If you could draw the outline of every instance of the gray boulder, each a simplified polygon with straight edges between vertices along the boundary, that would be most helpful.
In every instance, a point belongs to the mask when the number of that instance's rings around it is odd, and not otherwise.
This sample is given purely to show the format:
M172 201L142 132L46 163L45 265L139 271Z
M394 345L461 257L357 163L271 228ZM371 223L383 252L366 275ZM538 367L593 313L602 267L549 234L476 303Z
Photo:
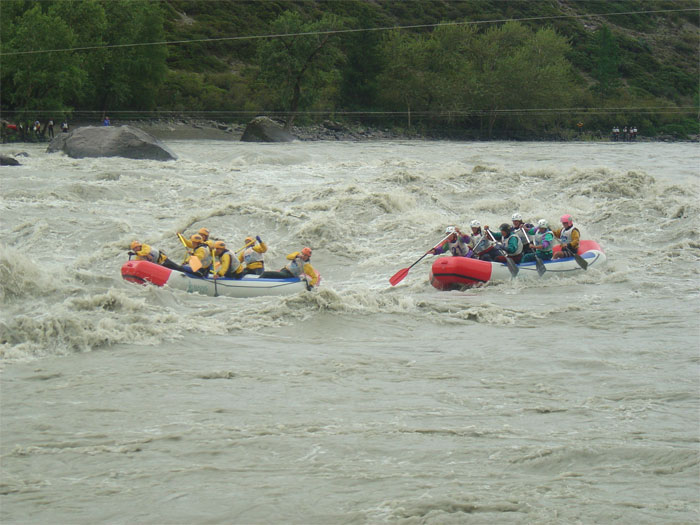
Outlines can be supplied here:
M9 156L1 155L0 156L0 165L5 166L15 166L22 165L14 158Z
M137 128L130 126L90 126L77 128L69 133L60 133L52 140L46 151L50 153L62 151L72 158L99 157L122 157L136 159L165 160L176 160L178 156L153 136Z
M257 117L248 123L241 138L241 141L252 142L290 142L295 140L296 138L281 126L267 117Z

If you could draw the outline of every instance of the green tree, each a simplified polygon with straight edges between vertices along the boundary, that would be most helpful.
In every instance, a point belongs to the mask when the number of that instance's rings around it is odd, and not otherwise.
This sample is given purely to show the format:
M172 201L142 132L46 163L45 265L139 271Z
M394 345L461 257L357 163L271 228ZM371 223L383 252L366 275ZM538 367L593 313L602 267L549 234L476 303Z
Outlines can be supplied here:
M430 50L426 37L409 33L400 30L396 30L389 33L383 44L383 50L385 66L383 71L379 78L379 97L384 106L391 110L398 111L406 111L408 128L412 125L411 118L412 112L428 112L431 98L431 90L428 63L430 59Z
M167 74L166 60L167 56L167 48L163 45L137 45L164 41L163 20L160 3L143 0L110 0L102 3L109 25L104 29L103 39L106 44L119 47L107 48L102 65L89 71L96 87L96 99L93 107L105 111L109 108L144 110L153 109L156 105L156 96Z
M298 12L285 11L272 24L271 30L274 34L287 35L298 35L273 38L261 42L258 47L257 58L260 69L259 77L268 93L262 97L269 96L288 114L285 125L285 129L290 129L301 108L309 108L322 97L329 105L337 95L337 91L330 88L339 84L339 74L338 67L343 57L331 33L317 33L339 29L342 25L340 20L333 15L325 14L317 22L305 22Z
M615 89L620 85L620 79L619 66L620 62L619 55L619 48L614 36L608 27L604 25L596 32L595 55L595 65L594 74L597 81L595 88L604 98L612 94Z
M473 55L475 59L475 79L474 106L487 115L487 134L491 137L497 121L506 115L505 122L519 127L532 129L550 124L555 124L557 113L547 110L567 107L574 89L569 63L565 57L569 49L567 41L551 29L542 29L535 33L518 22L510 22L498 27L491 28L474 42Z
M107 23L106 14L101 2L97 0L64 0L54 3L50 8L50 13L61 18L72 30L75 36L75 47L79 48L88 47L92 48L75 52L80 67L85 73L83 88L80 92L77 100L72 100L71 104L78 107L94 107L97 99L99 73L107 59L109 53L107 49L94 48L105 45L105 35L107 31Z
M16 17L3 42L2 52L10 54L2 56L3 80L7 80L2 89L7 93L7 100L14 108L46 117L72 109L67 101L76 99L85 80L85 73L80 67L80 61L75 52L65 51L75 46L75 35L65 22L55 14L43 14L41 5L37 4ZM19 54L11 53L42 50L58 50L50 52Z

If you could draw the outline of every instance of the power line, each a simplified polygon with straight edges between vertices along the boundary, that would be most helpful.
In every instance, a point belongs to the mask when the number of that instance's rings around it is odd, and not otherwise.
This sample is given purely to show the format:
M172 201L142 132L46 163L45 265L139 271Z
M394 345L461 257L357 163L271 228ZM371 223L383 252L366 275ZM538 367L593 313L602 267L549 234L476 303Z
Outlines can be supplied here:
M292 112L280 110L190 110L185 111L177 110L110 110L108 114L117 115L139 115L151 117L168 116L203 115L214 116L246 117L263 114L268 116L311 115L315 116L324 115L380 117L394 116L398 117L410 115L414 117L441 117L445 118L454 117L482 116L495 114L506 115L539 115L557 113L596 114L606 114L630 112L640 113L681 114L693 113L699 110L698 106L642 106L638 107L586 107L552 108L485 109L471 109L447 111L349 111L332 109L326 110L300 111ZM74 115L102 115L105 111L99 110L76 110L71 112ZM65 112L65 109L34 109L30 112L47 114Z
M610 13L559 15L536 17L515 18L475 21L464 21L444 22L429 24L421 24L402 26L390 26L371 28L344 29L295 33L239 36L156 42L90 46L44 50L19 51L0 53L0 56L8 56L78 51L161 45L169 45L199 43L263 39L291 37L321 35L344 34L364 32L385 31L404 29L414 29L431 28L447 26L472 25L528 21L597 17L605 17L625 15L629 15L700 11L700 8L685 8L679 9L632 11Z

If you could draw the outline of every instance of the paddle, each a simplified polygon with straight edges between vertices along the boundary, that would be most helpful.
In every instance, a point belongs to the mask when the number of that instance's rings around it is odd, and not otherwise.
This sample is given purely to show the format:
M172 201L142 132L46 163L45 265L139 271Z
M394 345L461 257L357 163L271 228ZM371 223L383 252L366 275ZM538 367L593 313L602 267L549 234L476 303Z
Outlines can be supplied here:
M512 277L516 277L519 271L519 269L516 265L512 259L507 256L507 252L502 248L499 249L505 254L506 264L512 276ZM486 230L491 238L493 242L497 242L490 230Z
M193 273L197 272L202 266L202 262L197 256L191 255L187 263L190 267ZM192 254L193 250L187 244L183 235L178 232L177 235L179 239L183 245L186 249L188 253Z
M245 245L245 246L235 252L236 255L240 253L242 251L251 246L255 245L255 240L253 240Z
M214 297L218 297L217 280L218 276L217 274L217 270L220 265L220 261L216 261L213 265L212 274L213 272L212 279L214 283L214 290L215 292ZM216 250L210 249L211 256L213 261L215 261L215 251Z
M588 264L581 256L567 249L565 245L562 245L562 250L566 249L568 253L571 253L575 261L583 270L587 270Z
M392 286L394 286L403 280L409 272L411 268L419 262L433 250L439 246L447 240L453 234L449 234L437 244L412 264L408 267L400 270L395 274L391 277L389 281Z
M573 257L577 264L584 270L586 270L588 266L588 263L581 256L574 252Z
M537 271L539 276L541 276L546 272L546 268L543 262L536 253L536 249L532 252L535 254L535 259ZM529 245L530 244L531 244L530 238L528 237L527 232L525 228L522 229L522 230Z
M193 255L189 258L188 263L193 273L197 272L202 266L202 262L197 256Z
M184 237L181 233L178 232L177 235L179 239L183 245L188 251L189 249L189 248Z

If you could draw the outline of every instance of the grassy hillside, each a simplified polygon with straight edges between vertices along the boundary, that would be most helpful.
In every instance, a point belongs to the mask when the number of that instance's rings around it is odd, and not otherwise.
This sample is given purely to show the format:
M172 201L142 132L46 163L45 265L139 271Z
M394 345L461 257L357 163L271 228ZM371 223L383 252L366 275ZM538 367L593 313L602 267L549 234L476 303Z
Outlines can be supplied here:
M169 0L165 3L167 40L212 39L270 34L271 23L284 11L296 11L309 20L317 20L324 14L332 13L345 21L345 27L362 28L423 25L448 21L472 21L480 32L495 25L484 21L515 19L533 29L551 27L568 39L571 47L567 57L574 69L576 83L579 88L574 106L589 108L587 118L591 126L607 129L611 122L623 123L630 117L641 123L646 132L697 133L697 110L680 109L664 115L650 115L650 110L635 114L623 108L637 107L698 106L698 11L677 11L681 9L698 9L696 0L621 0L617 1L583 0L473 0L311 1ZM261 39L243 39L170 45L168 63L170 71L164 92L169 103L167 109L213 111L232 120L247 118L247 112L274 110L256 85L256 50ZM382 64L380 48L387 31L342 34L337 38L346 58L342 68L341 96L317 107L327 109L330 115L344 110L361 112L382 109L374 91ZM611 31L616 58L614 92L601 94L596 91L600 63L598 33L605 26ZM432 27L405 29L409 33L430 33ZM601 108L622 107L616 114L607 109L601 117Z

